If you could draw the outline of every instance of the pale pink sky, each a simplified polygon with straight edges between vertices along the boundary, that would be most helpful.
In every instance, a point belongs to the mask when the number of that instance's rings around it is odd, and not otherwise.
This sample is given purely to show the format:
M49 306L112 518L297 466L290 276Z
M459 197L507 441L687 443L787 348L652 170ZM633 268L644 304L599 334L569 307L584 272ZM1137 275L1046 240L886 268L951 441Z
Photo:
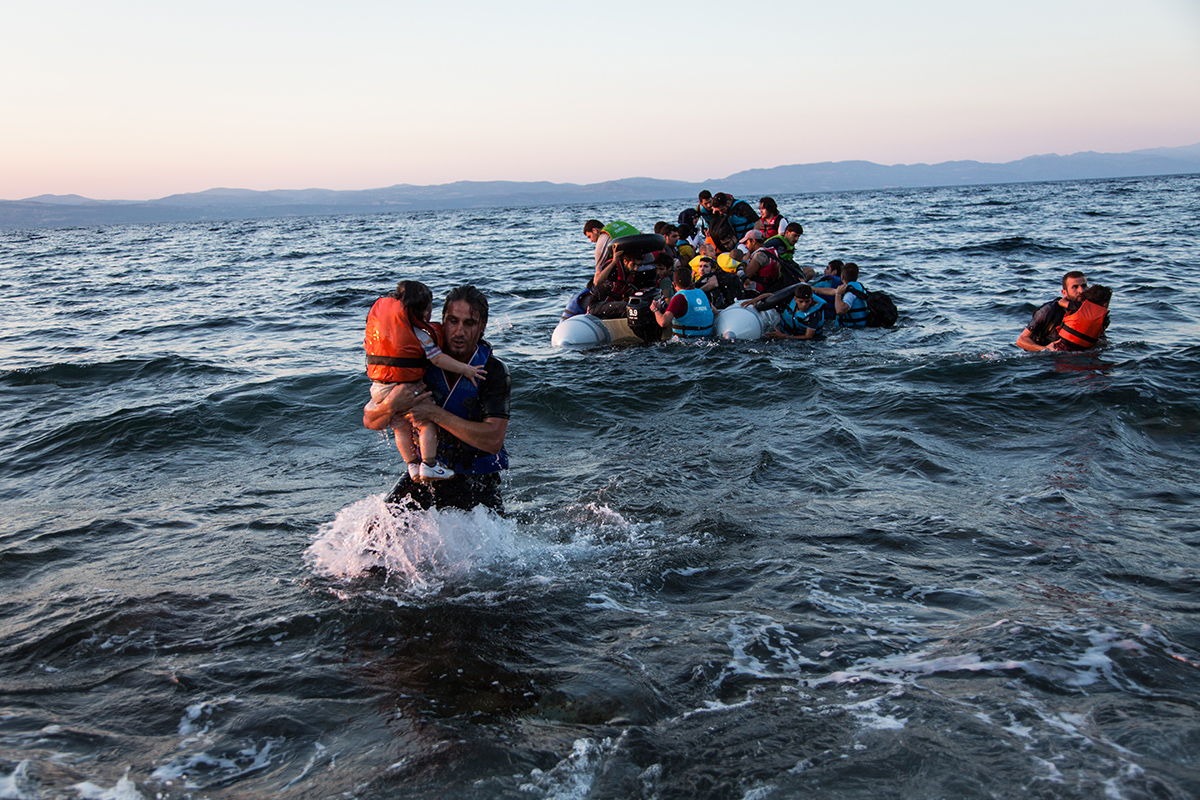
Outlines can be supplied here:
M1041 153L1110 152L1200 143L1200 4L1191 0L1012 0L1002 5L943 0L792 2L735 17L729 2L611 2L569 7L557 2L300 2L217 2L183 5L121 0L5 3L0 14L7 41L1 51L0 199L71 193L103 199L144 199L217 187L354 189L471 180L591 182L638 176L701 181L745 169L834 160L910 163L963 159L1006 161Z

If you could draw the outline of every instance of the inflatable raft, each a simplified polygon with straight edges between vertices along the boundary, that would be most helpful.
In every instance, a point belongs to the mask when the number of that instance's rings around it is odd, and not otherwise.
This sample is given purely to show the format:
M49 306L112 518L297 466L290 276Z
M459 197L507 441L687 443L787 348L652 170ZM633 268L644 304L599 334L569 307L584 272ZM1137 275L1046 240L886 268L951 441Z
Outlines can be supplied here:
M646 335L636 333L628 318L603 319L587 314L580 314L560 321L553 333L551 342L553 346L582 348L609 345L635 344L643 342L663 341L672 338L669 332L657 327ZM779 312L773 309L756 310L735 305L719 311L714 324L715 336L720 339L741 341L761 339L779 321Z
M581 348L669 340L673 336L658 325L651 305L660 294L656 287L637 291L628 301L625 316L614 318L602 318L586 313L574 313L580 310L578 296L568 305L568 316L561 320L553 332L551 342L553 346ZM759 340L778 323L780 315L777 309L786 305L798 283L776 292L750 309L737 304L717 311L714 323L714 337L726 340ZM657 234L638 234L613 239L614 256L617 252L643 255L665 247L665 240Z

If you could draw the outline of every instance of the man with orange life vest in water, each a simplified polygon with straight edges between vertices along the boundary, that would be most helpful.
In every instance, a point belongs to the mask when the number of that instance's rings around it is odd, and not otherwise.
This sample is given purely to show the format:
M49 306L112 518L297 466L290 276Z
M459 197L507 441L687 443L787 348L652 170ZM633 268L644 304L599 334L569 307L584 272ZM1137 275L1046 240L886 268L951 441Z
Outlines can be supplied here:
M415 423L430 423L438 426L438 458L456 472L453 477L430 484L418 483L405 474L386 499L391 503L410 502L424 510L432 507L470 509L479 504L503 514L503 503L500 491L500 471L508 468L508 457L504 447L510 412L510 377L507 367L493 355L491 347L482 337L488 317L488 301L474 286L463 285L449 291L442 312L442 351L458 361L479 367L486 376L476 384L430 365L425 374L428 391L412 393L396 391L364 410L363 425L372 430L386 429L393 415L406 415Z
M1061 297L1045 304L1035 313L1029 324L1022 332L1016 342L1016 346L1028 351L1034 352L1046 349L1058 336L1058 329L1066 315L1077 310L1082 300L1082 296L1088 285L1086 276L1082 272L1072 271L1063 275ZM1108 319L1105 315L1102 330L1108 327Z

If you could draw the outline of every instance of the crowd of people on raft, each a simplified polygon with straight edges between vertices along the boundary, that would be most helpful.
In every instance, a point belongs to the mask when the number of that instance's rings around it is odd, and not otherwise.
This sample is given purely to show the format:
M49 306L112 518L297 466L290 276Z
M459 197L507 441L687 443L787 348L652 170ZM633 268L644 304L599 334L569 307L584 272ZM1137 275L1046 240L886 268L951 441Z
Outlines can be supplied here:
M765 335L775 338L816 339L827 320L839 326L860 327L867 325L866 292L859 280L857 264L831 260L821 276L795 260L796 245L803 234L802 224L784 218L772 196L760 198L756 211L748 202L719 191L715 195L706 190L699 194L697 207L682 210L675 224L660 220L652 230L663 239L657 249L647 251L644 246L622 246L622 241L642 245L639 229L620 219L606 224L593 218L585 223L584 234L594 245L595 271L586 288L572 299L563 318L585 312L605 319L625 316L629 299L640 291L660 289L660 300L655 301L654 310L658 325L681 337L697 337L711 334L715 313L736 303L751 307L787 287L795 287L793 296L782 310L779 324Z
M657 249L647 251L644 246L622 249L621 241L642 245L640 231L628 222L587 220L583 235L594 244L595 270L585 289L573 297L562 318L584 313L604 318L625 317L630 298L640 291L659 289L660 298L652 305L658 326L681 338L711 335L716 312L737 303L751 308L791 286L793 295L780 309L780 322L764 335L768 338L811 340L819 337L826 323L844 327L863 327L869 324L868 294L860 281L858 264L832 259L821 274L795 260L796 244L804 232L801 224L784 218L773 197L761 197L756 210L747 202L720 191L715 195L706 190L699 193L697 206L681 211L676 222L657 221L652 231L663 238ZM1062 296L1042 306L1016 343L1024 350L1084 350L1096 345L1109 323L1108 308L1112 290L1099 284L1089 288L1084 274L1070 271L1063 279Z

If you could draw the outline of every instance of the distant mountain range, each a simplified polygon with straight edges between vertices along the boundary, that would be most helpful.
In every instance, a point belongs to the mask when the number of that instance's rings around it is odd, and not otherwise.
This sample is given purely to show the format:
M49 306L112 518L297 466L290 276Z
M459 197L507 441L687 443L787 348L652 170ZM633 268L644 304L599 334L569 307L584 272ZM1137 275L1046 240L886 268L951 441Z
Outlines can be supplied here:
M429 186L402 184L386 188L352 191L315 189L261 191L220 188L148 201L94 200L74 195L43 195L16 201L0 201L0 227L11 228L234 219L261 217L354 214L424 210L680 199L693 201L701 188L749 196L892 188L906 188L1131 177L1200 173L1200 143L1192 146L1143 150L1119 154L1084 152L1066 156L1040 155L1000 164L966 161L890 166L863 161L825 162L749 170L699 183L643 178L630 178L585 185L543 182L469 181Z

